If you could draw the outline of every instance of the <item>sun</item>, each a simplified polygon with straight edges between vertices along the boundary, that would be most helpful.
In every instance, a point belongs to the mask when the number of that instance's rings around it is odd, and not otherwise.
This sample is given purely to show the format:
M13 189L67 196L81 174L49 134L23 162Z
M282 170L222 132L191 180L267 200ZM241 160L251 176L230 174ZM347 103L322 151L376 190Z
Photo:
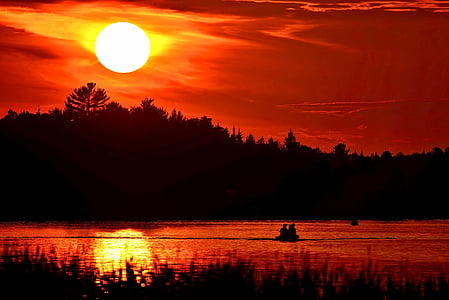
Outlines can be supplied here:
M132 72L142 67L147 61L150 55L150 40L144 31L136 25L126 22L119 22L108 25L98 35L96 39L95 48L96 55L100 63L109 70L120 73L127 73Z

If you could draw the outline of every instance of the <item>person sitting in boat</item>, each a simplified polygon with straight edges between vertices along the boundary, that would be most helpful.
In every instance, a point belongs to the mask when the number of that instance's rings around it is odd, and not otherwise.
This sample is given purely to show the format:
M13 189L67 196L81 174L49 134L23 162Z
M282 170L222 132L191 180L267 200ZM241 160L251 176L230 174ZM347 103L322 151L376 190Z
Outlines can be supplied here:
M299 237L296 232L295 224L290 224L288 228L288 232L287 237L289 239L298 239Z
M283 226L280 230L280 233L279 238L282 239L286 239L288 236L288 231L287 224L283 224Z

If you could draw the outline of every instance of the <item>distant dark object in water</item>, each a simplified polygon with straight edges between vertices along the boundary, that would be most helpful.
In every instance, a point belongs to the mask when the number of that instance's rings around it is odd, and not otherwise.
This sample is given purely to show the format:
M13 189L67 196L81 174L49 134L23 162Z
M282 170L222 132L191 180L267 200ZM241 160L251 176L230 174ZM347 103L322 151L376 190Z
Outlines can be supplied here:
M359 225L358 221L354 219L354 220L351 221L350 225L357 226L355 225Z

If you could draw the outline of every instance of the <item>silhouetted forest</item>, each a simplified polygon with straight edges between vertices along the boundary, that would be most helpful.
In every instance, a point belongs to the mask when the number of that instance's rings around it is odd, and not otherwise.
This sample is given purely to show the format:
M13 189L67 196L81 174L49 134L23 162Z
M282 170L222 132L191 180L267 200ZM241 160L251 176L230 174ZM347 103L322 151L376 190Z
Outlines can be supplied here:
M273 139L257 138L250 134L245 137L240 130L228 129L214 124L209 117L187 118L174 109L171 113L155 105L153 99L144 99L138 107L125 108L116 102L110 102L105 92L94 85L77 89L68 97L63 110L56 108L46 113L15 112L11 110L0 121L0 157L2 169L0 220L18 220L137 219L142 220L165 219L284 219L354 219L449 218L445 203L449 198L449 147L444 150L436 147L428 153L400 154L392 155L388 150L381 154L350 153L345 144L336 144L331 154L301 144L291 130L286 132L285 140L280 142ZM88 102L96 97L100 100L94 104ZM92 95L83 100L79 95Z

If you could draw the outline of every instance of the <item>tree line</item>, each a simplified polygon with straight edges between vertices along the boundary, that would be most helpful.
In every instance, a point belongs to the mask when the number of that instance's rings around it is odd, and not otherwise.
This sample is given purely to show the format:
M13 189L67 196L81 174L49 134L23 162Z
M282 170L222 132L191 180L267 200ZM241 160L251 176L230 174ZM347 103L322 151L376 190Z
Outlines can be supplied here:
M110 99L105 90L96 87L96 83L88 83L70 93L66 100L64 109L55 108L46 113L17 112L10 110L0 121L0 157L3 168L1 219L153 219L238 218L258 219L299 218L310 219L349 218L397 219L404 218L448 218L443 208L449 193L445 187L448 178L449 148L434 147L430 152L392 155L389 151L378 154L351 153L344 143L336 144L330 153L300 144L291 128L282 142L262 137L257 139L251 134L244 136L240 129L228 129L212 123L212 119L205 116L198 118L187 118L179 111L168 112L154 103L154 99L145 98L139 105L128 109Z

